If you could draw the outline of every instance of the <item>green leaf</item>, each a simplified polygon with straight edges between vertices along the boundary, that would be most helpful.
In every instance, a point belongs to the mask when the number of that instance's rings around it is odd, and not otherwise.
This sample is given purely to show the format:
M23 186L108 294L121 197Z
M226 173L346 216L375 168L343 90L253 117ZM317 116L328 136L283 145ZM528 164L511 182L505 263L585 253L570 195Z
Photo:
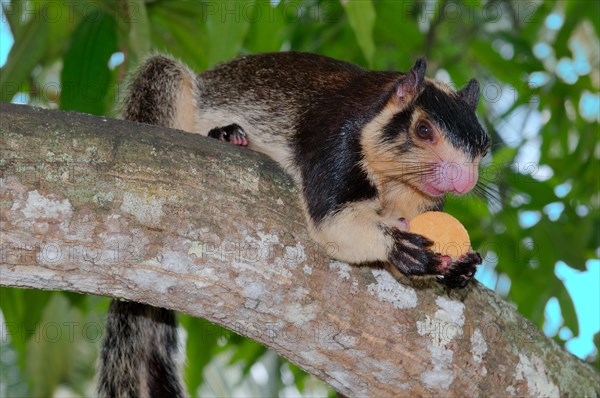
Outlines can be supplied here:
M22 370L26 370L27 358L27 343L35 333L36 328L42 318L44 310L51 298L56 293L45 291L0 287L0 307L5 321L7 334L10 339L11 343L19 355L18 363Z
M82 20L74 33L72 41L64 57L64 65L61 75L62 87L60 108L64 110L72 110L100 115L106 112L110 103L106 97L112 82L108 62L112 54L117 51L117 42L116 23L113 17L98 9Z
M81 14L84 8L74 2L57 2L53 0L43 0L44 3L40 5L41 9L46 11L42 11L42 18L48 17L47 21L49 26L47 40L47 46L43 64L48 64L63 55L66 46L68 45L70 38L78 23L82 19Z
M527 266L517 269L513 268L509 274L511 281L511 287L509 295L509 299L513 300L517 304L517 308L519 312L533 322L540 328L543 326L544 318L544 308L553 291L552 283L560 283L553 274L539 270L535 270Z
M267 348L259 343L244 337L242 337L242 342L237 347L230 361L230 364L237 363L238 361L242 361L244 365L242 369L243 374L246 375L249 371L252 365L257 362L259 358L267 352Z
M137 64L145 56L150 52L151 48L149 20L144 0L131 0L123 3L125 3L130 12L129 24L129 32L128 43L131 50L131 55L129 61L133 64Z
M376 47L375 67L379 69L384 69L406 71L414 64L416 57L422 55L424 43L424 36L419 30L416 11L417 4L404 1L386 0L373 3L376 9L377 21L374 29L375 39L377 43L386 43Z
M138 65L145 56L149 54L152 48L152 43L150 31L150 24L146 7L146 2L143 0L135 0L119 2L112 0L102 0L106 3L105 8L109 14L116 16L117 30L119 38L119 43L124 43L127 48L126 52L126 65L130 67Z
M247 15L251 22L249 31L246 40L246 49L252 53L263 52L275 52L281 49L286 37L286 29L287 25L284 16L284 12L286 4L283 1L275 6L268 2L257 2L249 10Z
M25 0L13 0L9 2L3 1L2 0L1 4L3 11L3 16L8 24L10 28L14 40L18 40L23 32L25 25L24 11L26 10L26 4Z
M593 365L600 373L600 331L594 335L593 340L596 350L596 355L595 359L593 363Z
M540 168L538 163L529 162L513 165L518 171L508 170L504 170L503 182L510 186L513 192L522 192L531 198L528 204L520 206L519 209L541 209L548 204L557 200L553 188L548 181L542 181L535 179L540 173Z
M37 325L35 339L30 339L28 343L27 358L27 367L32 386L31 391L33 397L53 397L58 385L65 381L70 381L74 390L84 390L77 386L71 378L78 373L80 377L85 375L77 371L83 361L88 363L95 358L96 344L84 340L86 328L91 323L85 322L80 312L72 308L62 294L54 294L44 312L42 321ZM89 330L97 331L98 325ZM89 372L85 372L87 377L91 376Z
M518 87L522 84L520 75L515 73L514 72L515 66L513 61L502 58L498 52L493 49L490 41L482 39L471 40L468 51L472 53L471 54L481 65L485 66L492 75L503 84L509 84L514 87ZM522 72L521 67L518 71Z
M70 305L82 311L83 312L87 311L88 296L83 294L73 292L65 291L60 292L68 301Z
M560 260L564 261L571 267L582 271L586 269L586 262L587 258L585 249L588 242L587 238L591 232L591 223L582 223L577 219L564 220L560 219L554 222L544 217L532 229L532 236L537 245L543 247L547 245L553 249L542 252L549 263L553 264ZM572 239L570 238L578 233L580 234L580 239Z
M581 22L584 16L591 15L599 9L592 4L596 3L598 2L578 1L565 2L565 12L563 15L564 21L555 39L553 48L555 49L557 58L560 58L564 56L571 57L572 55L568 45L568 42L571 38L574 31ZM590 19L597 19L597 13L596 16Z
M182 60L194 70L199 71L206 69L207 65L206 56L206 40L205 27L197 22L202 20L201 7L196 7L194 3L181 3L168 1L155 6L148 7L148 13L151 29L153 48L159 51L168 53Z
M556 296L559 302L562 316L564 320L564 325L568 327L572 331L574 336L579 336L579 326L577 313L575 308L574 303L572 298L563 284L561 283L562 286Z
M237 56L240 52L250 25L250 19L242 12L249 7L250 2L242 1L227 1L229 2L217 3L208 2L205 8L204 17L206 24L207 41L205 40L208 68Z
M9 53L5 64L0 70L0 100L4 102L10 102L16 93L19 92L22 85L29 77L33 69L42 59L45 53L46 49L48 30L48 25L43 18L41 21L32 18L23 29L23 31L15 41Z
M376 13L371 0L346 0L341 2L347 14L348 21L354 32L356 37L356 40L362 51L366 59L369 66L373 66L373 58L375 51L374 35L373 35L376 17Z
M223 334L223 329L219 326L207 321L203 319L186 316L181 316L179 320L186 330L188 335L186 343L186 351L187 365L185 368L185 378L190 396L196 396L197 392L203 381L203 374L205 366L209 363L213 356L213 352L218 345L218 340Z

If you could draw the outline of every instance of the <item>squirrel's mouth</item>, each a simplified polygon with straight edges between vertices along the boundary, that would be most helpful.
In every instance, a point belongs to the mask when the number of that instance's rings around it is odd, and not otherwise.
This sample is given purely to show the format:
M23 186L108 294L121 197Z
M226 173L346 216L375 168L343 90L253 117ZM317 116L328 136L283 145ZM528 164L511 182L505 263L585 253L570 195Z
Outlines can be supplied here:
M474 163L462 163L442 162L433 167L430 173L421 180L420 187L423 192L433 197L438 197L448 193L456 195L464 195L473 189L476 184L478 177L478 171L476 167L473 167Z
M448 192L449 191L442 190L437 188L434 184L430 183L425 183L423 184L422 185L422 190L429 195L435 197L443 196L444 194Z
M428 181L422 183L421 186L422 191L433 197L438 197L443 195L449 193L456 195L462 195L468 193L474 186L476 181L462 182L463 181L455 182L437 182Z

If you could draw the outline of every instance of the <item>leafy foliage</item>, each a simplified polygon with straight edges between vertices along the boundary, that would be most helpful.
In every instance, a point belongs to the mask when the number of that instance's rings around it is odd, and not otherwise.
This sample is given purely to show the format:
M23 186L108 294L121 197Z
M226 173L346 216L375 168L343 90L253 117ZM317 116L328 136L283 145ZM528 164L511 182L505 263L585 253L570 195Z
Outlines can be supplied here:
M377 69L407 70L418 56L427 55L430 75L461 85L476 76L483 86L479 116L496 143L480 180L496 193L495 198L469 198L452 199L446 208L468 227L475 247L487 255L485 272L494 276L491 284L539 327L544 326L544 308L552 296L558 300L564 324L576 336L579 329L579 317L564 284L553 272L558 261L582 272L598 254L599 218L598 115L600 3L580 0L567 2L490 0L455 2L446 1L346 0L251 1L83 0L68 3L48 0L13 0L2 3L4 17L15 41L0 73L0 96L3 101L26 98L31 104L98 114L111 114L127 73L151 51L167 51L200 71L240 54L268 51L292 50L317 52ZM1 345L2 352L14 350L17 360L2 367L18 366L18 374L27 376L28 386L3 371L0 383L8 386L2 395L25 390L40 397L52 394L59 384L69 384L72 391L83 393L88 390L90 377L69 377L68 363L58 358L76 355L88 341L75 341L52 348L31 336L53 318L87 319L99 317L106 305L104 300L49 293L2 288L0 306L6 324L24 328L25 334L6 328L12 346ZM204 321L182 316L187 335L187 378L189 390L193 395L203 383L202 374L210 358L229 352L231 361L242 360L246 376L254 363L266 354L264 348ZM307 382L306 375L289 363L293 382L301 391ZM54 368L45 378L32 377L42 365ZM268 391L275 393L285 386L281 382ZM590 289L598 289L597 281L590 281Z

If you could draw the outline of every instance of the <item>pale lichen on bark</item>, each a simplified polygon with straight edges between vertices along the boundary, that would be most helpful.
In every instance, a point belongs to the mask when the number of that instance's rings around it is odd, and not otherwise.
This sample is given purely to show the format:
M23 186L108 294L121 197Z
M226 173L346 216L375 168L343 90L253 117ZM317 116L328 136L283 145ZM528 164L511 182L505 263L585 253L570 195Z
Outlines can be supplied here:
M0 104L0 210L2 225L0 283L4 286L67 290L134 300L206 318L267 345L349 396L453 396L543 395L598 396L598 373L554 344L492 292L475 283L461 291L449 291L429 279L394 279L386 270L371 266L356 267L333 261L308 238L293 182L270 160L250 151L178 131L77 114Z

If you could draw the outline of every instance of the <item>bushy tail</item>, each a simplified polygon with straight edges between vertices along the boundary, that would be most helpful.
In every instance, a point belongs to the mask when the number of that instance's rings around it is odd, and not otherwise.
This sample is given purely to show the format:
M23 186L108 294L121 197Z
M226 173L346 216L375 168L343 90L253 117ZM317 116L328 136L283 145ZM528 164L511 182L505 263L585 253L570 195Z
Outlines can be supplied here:
M121 114L124 119L166 127L180 129L191 132L195 126L197 110L197 97L198 93L196 77L185 65L169 57L162 55L154 55L144 61L127 85L127 94L122 104Z
M106 332L100 357L98 391L100 396L108 398L119 397L127 398L132 397L175 398L185 396L180 380L176 359L178 351L176 319L173 311L137 303L114 300L111 303L106 324Z
M112 398L148 397L157 398L177 398L185 396L176 362L178 347L175 315L172 311L143 304L113 300L110 306L106 324L106 331L99 362L98 381L98 392L101 397ZM128 85L128 94L122 104L122 115L124 119L190 131L194 128L196 109L196 81L194 75L182 64L166 56L155 55L145 60Z

